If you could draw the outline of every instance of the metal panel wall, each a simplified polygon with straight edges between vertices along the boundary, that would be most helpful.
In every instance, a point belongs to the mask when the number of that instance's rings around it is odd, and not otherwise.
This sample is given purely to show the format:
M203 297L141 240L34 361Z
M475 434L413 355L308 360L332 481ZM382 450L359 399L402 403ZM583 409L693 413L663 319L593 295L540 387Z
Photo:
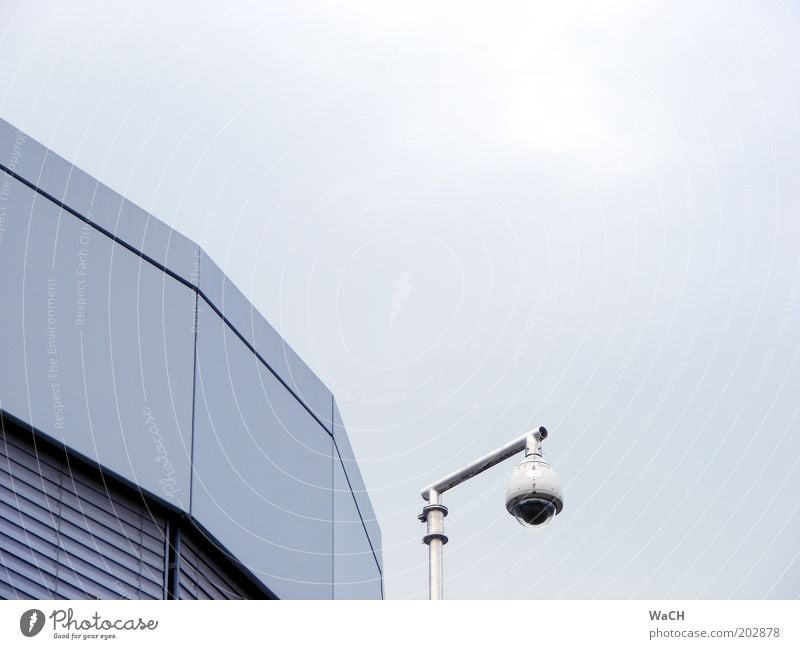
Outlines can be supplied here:
M199 289L208 301L216 307L235 330L239 332L272 369L284 385L296 395L306 408L329 433L333 431L331 419L331 392L294 351L211 259L201 251L199 258Z
M337 452L334 461L334 540L333 544L334 562L334 599L382 599L382 576L360 514L340 457Z
M190 512L280 597L332 597L334 520L349 521L336 533L340 546L360 555L366 542L381 567L380 530L330 391L198 246L0 119L0 166L15 177L0 173L0 303L0 408L180 510ZM66 481L40 463L42 489L36 493L34 473L14 483L5 494L30 495L21 513L6 506L7 519L40 527L29 549L46 568L49 560L77 565L74 571L59 569L61 589L73 588L72 596L105 590L92 579L98 565L84 562L80 544L114 544L101 521L104 506L83 483ZM54 541L47 527L54 496L68 533L54 558L48 553ZM98 527L70 517L79 505L93 511ZM46 570L28 588L54 592ZM367 561L350 567L346 558L339 567L342 575L366 569ZM195 368L195 308L201 317ZM122 575L131 562L123 555L116 557ZM23 541L3 540L24 556ZM375 588L360 589L363 596L376 596ZM342 457L333 458L333 435ZM330 492L335 480L342 492Z
M362 520L369 538L369 542L373 549L378 566L383 570L381 549L382 545L381 531L351 445L337 406L334 403L334 437L348 483L351 488Z
M160 265L165 266L186 281L192 282L196 274L196 255L197 245L142 209L90 176L7 122L0 118L0 167L18 175L66 208L75 212L139 251Z
M4 176L4 229L0 243L0 341L0 407L180 508L188 509L192 398L194 292L12 178Z
M198 323L194 461L191 514L239 560L281 598L330 598L332 594L332 437L280 383L220 318L201 301L198 307Z

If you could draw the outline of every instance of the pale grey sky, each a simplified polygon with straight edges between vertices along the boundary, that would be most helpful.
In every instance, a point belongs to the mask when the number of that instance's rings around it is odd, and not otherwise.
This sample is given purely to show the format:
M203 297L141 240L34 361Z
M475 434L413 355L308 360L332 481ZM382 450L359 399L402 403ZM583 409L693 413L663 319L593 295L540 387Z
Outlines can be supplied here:
M426 552L421 540L419 488L536 425L552 430L544 449L565 486L565 509L548 530L531 533L505 513L502 500L513 460L447 494L446 596L456 598L792 598L800 596L800 367L800 183L800 6L790 2L615 2L606 3L442 2L131 3L9 1L0 5L0 115L202 245L336 394L383 530L386 593L389 598L426 597Z

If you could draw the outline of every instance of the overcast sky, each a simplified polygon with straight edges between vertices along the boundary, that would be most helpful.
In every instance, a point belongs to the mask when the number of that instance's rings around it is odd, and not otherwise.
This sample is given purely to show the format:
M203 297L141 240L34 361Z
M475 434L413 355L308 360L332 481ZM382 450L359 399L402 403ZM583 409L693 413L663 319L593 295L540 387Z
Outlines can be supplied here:
M784 2L590 2L200 2L3 2L0 6L0 116L201 244L336 394L383 530L387 598L427 597L427 554L421 540L419 488L541 423L551 430L544 454L556 467L565 491L565 509L548 530L522 529L504 510L504 492L513 459L447 494L446 598L792 598L800 596L800 367L800 5Z

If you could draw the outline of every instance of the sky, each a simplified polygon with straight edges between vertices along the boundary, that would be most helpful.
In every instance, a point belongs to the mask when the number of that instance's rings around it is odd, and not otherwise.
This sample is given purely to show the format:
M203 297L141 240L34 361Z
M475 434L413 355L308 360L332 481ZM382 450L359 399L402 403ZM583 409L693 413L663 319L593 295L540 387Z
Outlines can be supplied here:
M335 393L382 529L386 597L427 598L427 555L419 522L420 488L540 424L551 432L543 447L565 490L565 509L545 531L527 531L505 512L503 497L514 459L446 493L445 598L795 598L800 596L800 325L800 6L791 2L325 2L134 2L125 4L81 2L5 2L0 5L0 116L200 244Z

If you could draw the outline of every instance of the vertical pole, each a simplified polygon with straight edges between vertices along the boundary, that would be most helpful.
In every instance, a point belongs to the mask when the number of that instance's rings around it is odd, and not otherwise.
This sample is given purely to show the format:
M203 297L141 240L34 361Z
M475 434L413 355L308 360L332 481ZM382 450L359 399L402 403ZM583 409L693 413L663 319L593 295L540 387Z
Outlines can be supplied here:
M443 600L443 545L449 540L444 533L444 518L447 514L447 508L441 504L439 493L434 490L429 490L429 504L425 506L419 520L427 523L427 532L422 541L429 546L429 600Z
M441 600L443 596L443 545L442 536L444 532L444 513L441 509L439 494L434 492L431 496L430 504L435 507L429 511L427 517L427 525L429 552L429 600Z

